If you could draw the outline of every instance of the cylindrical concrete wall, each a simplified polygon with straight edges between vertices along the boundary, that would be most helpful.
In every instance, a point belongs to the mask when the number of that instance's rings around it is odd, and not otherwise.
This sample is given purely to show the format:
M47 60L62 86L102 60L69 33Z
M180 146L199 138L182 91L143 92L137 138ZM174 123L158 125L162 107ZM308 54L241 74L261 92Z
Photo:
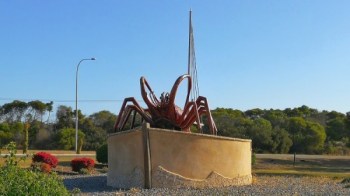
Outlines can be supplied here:
M142 129L110 135L108 139L109 164L108 181L108 185L121 188L137 187L135 185L145 183L144 179L146 175L151 175L151 187L217 187L233 185L251 184L251 140L246 140L215 136L189 133L143 127L148 130L148 135L151 170L149 174L145 170L145 147L144 142L145 138L142 133ZM136 183L131 181L139 181Z

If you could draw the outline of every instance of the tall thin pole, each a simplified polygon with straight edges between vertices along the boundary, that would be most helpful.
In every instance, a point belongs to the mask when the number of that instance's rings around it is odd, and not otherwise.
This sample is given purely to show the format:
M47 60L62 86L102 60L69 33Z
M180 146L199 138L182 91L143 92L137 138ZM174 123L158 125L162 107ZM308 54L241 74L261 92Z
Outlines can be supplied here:
M191 73L190 70L191 72L190 68L191 60L191 36L192 20L192 11L190 8L189 15L189 35L188 39L189 37L188 52L188 75L192 74Z
M75 151L77 155L78 153L78 119L79 121L78 114L78 73L79 67L82 61L89 60L95 60L95 58L92 58L88 59L84 59L80 60L80 61L77 66L76 71L76 88L75 95L76 93L75 106L76 113L75 124Z

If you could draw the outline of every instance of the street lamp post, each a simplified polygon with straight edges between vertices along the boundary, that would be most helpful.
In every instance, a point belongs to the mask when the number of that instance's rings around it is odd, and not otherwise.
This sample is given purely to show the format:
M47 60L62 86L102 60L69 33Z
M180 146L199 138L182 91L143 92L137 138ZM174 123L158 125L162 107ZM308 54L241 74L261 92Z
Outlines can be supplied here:
M89 59L84 59L80 60L80 61L77 66L76 73L76 92L75 107L76 111L75 126L76 131L75 136L75 151L78 155L78 73L79 67L82 62L86 60L97 60L94 58L87 58Z

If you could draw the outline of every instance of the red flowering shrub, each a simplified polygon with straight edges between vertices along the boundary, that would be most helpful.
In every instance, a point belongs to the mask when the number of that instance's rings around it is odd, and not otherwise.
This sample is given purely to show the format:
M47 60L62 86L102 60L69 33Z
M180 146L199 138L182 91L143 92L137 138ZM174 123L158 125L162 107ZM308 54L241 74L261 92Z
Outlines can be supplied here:
M94 160L90 158L86 158L85 157L81 158L76 158L71 161L72 170L78 172L80 172L81 169L86 169L90 171L94 168L95 164Z
M33 162L41 162L45 163L49 165L53 168L55 168L57 166L58 162L57 158L54 156L48 153L44 152L39 152L35 154L32 159Z

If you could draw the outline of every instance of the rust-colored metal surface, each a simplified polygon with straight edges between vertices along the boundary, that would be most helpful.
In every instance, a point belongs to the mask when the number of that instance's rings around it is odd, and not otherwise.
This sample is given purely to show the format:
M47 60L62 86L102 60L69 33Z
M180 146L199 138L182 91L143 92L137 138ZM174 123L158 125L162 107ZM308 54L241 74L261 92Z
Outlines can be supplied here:
M148 108L142 108L133 96L125 99L120 110L115 126L115 130L119 131L123 130L132 113L133 113L132 117L131 128L134 127L136 112L140 115L144 121L150 123L151 127L160 128L179 130L181 131L190 132L190 127L193 125L197 126L197 129L202 131L201 116L206 115L208 126L211 134L216 135L217 133L217 129L211 114L206 97L200 96L194 100L189 100L192 86L191 75L184 74L176 80L170 92L171 93L162 93L159 99L157 97L154 93L151 87L145 78L141 77L140 81L141 89L141 93L144 101ZM175 105L175 99L180 83L187 79L188 81L188 85L186 101L183 109Z

